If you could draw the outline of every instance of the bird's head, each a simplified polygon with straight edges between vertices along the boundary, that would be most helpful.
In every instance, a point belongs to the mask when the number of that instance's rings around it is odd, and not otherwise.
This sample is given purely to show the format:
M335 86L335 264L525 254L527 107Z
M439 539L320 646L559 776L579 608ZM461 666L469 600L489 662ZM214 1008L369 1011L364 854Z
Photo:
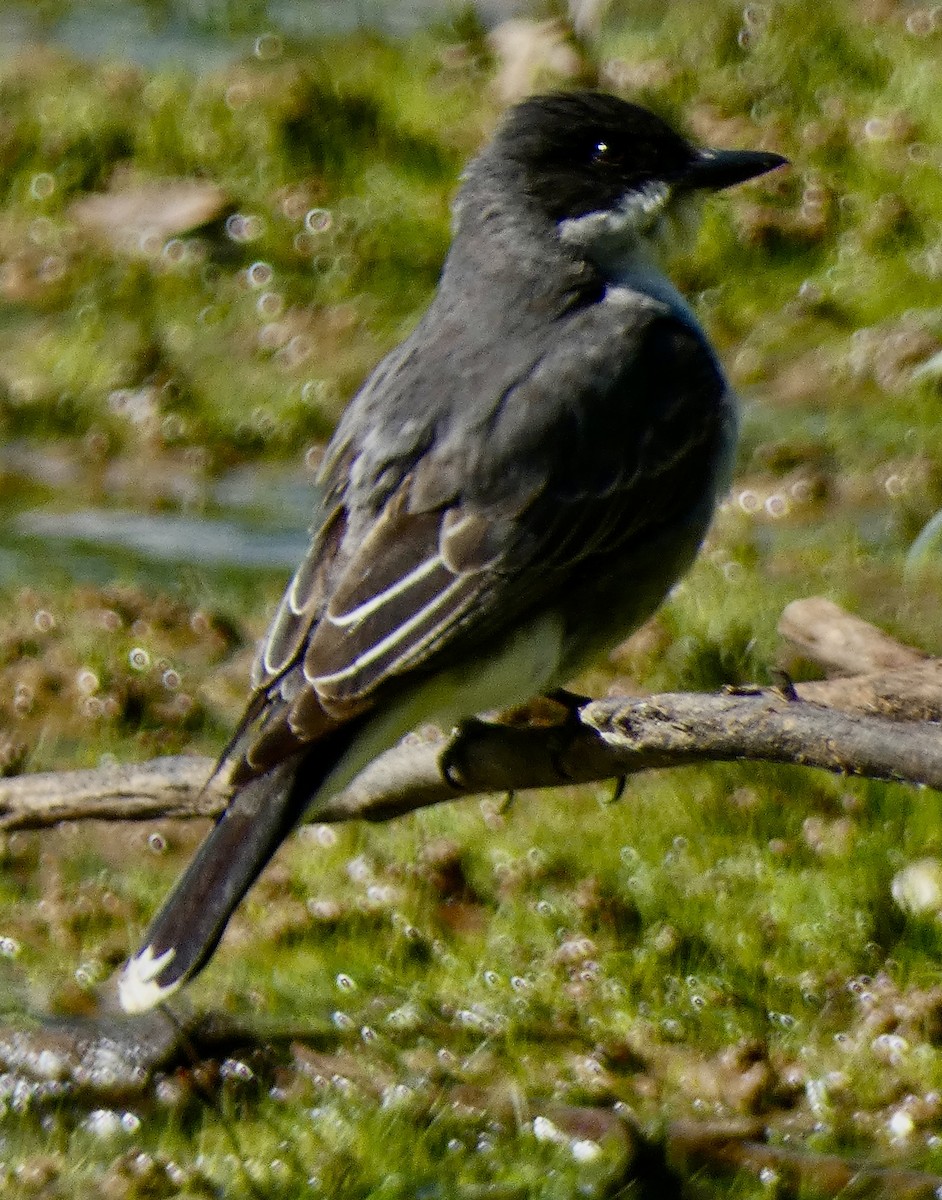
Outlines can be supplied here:
M625 244L656 241L668 217L689 206L691 198L751 179L787 162L781 155L765 151L698 149L651 111L608 94L579 91L534 96L511 109L495 138L494 149L519 180L531 205L557 226L562 240L591 254L610 243Z

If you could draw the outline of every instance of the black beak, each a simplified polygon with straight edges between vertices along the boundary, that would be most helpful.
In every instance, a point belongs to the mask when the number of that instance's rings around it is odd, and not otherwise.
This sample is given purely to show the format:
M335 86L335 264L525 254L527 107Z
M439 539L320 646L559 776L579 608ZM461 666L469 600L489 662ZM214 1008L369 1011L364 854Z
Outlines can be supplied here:
M739 150L708 150L700 150L683 178L682 186L686 188L718 190L741 183L787 164L789 160L774 152Z

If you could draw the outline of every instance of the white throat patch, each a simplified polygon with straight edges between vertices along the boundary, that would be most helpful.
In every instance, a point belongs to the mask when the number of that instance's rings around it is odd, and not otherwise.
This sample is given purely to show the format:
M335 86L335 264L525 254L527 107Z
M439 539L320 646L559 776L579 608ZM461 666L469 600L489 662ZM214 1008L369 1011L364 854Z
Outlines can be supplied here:
M652 183L629 194L615 209L595 212L558 222L558 235L561 242L592 261L600 270L608 285L611 298L621 290L665 305L675 317L702 336L702 330L692 309L659 265L660 249L675 249L692 235L698 223L699 206L694 198L685 194L679 197L665 183Z
M664 182L649 182L642 187L627 194L614 209L591 212L580 217L563 219L558 226L558 234L562 242L594 259L608 259L629 253L643 243L657 240L657 228L672 199L672 189Z

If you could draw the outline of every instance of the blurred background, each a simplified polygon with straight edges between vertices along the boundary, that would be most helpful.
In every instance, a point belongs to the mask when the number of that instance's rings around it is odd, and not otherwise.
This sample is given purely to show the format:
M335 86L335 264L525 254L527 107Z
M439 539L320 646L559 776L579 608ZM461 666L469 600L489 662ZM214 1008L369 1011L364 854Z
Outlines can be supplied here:
M340 411L375 362L413 327L432 293L449 239L449 207L461 169L511 102L538 88L594 84L655 108L703 144L779 150L794 166L709 202L700 238L671 264L744 400L744 427L736 483L697 566L654 620L580 687L698 690L812 671L777 635L777 618L790 599L823 593L928 654L942 651L939 406L942 371L942 8L891 0L582 3L573 5L325 0L56 3L0 3L0 765L5 775L220 749L242 708L254 646L306 541L318 457ZM386 827L314 830L283 850L194 992L195 1002L311 1023L382 1086L291 1083L289 1100L239 1093L264 1194L300 1195L302 1167L286 1167L268 1123L288 1103L311 1194L373 1196L622 1194L623 1151L604 1146L580 1160L567 1136L538 1138L520 1114L430 1118L441 1079L516 1086L520 1096L627 1105L644 1116L788 1111L797 1136L822 1148L858 1146L942 1170L937 1136L942 1062L930 1016L940 936L935 914L908 920L891 898L897 873L941 853L937 798L904 789L752 765L681 771L634 781L622 806L605 807L605 788L564 789L503 812L492 801L414 816ZM0 980L10 1013L87 1011L94 987L121 961L201 831L156 824L143 829L8 835L0 880ZM248 1187L213 1116L156 1116L103 1142L71 1099L32 1126L1 1104L7 1188L28 1192L22 1164L49 1157L40 1190L138 1186L114 1164L132 1145L191 1163L227 1195ZM875 976L887 1007L915 1004L909 1027L872 1021Z

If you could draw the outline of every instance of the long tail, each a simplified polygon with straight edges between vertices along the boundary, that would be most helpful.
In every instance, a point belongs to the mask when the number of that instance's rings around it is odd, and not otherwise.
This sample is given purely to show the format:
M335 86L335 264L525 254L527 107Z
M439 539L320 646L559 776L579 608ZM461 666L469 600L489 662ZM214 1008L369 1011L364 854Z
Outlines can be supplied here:
M139 952L127 962L117 983L121 1007L128 1013L144 1012L166 999L206 965L220 940L231 916L280 845L302 819L315 796L357 738L362 721L353 719L239 788L153 920Z
M295 785L299 764L296 756L242 787L221 816L150 925L143 947L126 965L118 982L121 1006L129 1013L144 1012L167 998L206 964L218 943L231 915L280 845L302 816L311 795Z

